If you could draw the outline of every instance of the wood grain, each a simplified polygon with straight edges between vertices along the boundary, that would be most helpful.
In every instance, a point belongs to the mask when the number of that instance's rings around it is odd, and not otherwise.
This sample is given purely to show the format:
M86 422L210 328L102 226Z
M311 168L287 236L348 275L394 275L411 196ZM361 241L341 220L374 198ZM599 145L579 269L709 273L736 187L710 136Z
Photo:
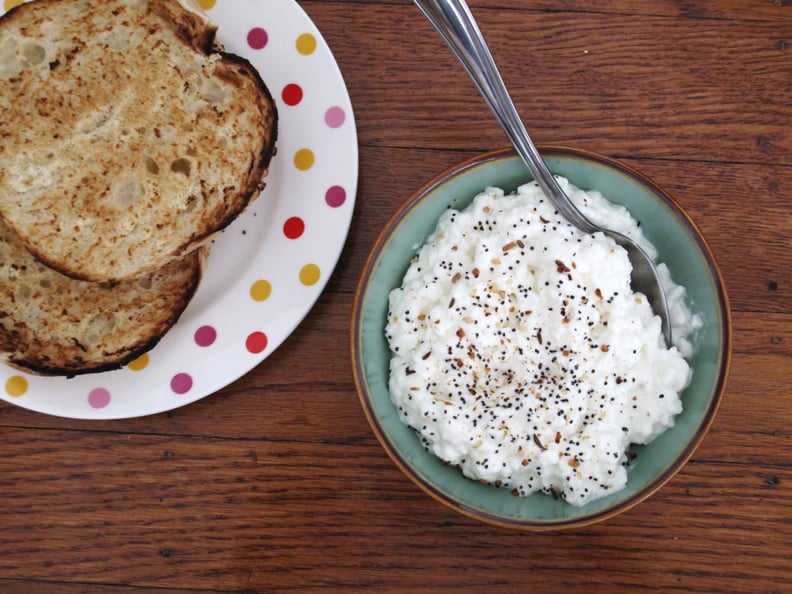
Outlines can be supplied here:
M699 161L785 163L784 149L792 140L788 123L792 108L787 100L792 87L788 20L711 19L637 15L632 18L597 12L556 12L483 9L476 11L497 62L531 133L537 142L563 142L608 154ZM457 147L478 150L504 143L502 135L462 70L436 34L409 3L390 5L371 4L350 20L342 3L335 3L321 14L328 28L343 26L344 35L334 40L359 118L361 142L392 146ZM351 54L349 67L344 69L343 54ZM440 114L450 125L437 126ZM365 68L354 68L361 55Z
M413 192L438 173L476 153L506 146L504 137L452 56L410 2L377 0L302 1L333 50L351 93L360 140L360 179L354 219L342 257L322 297L293 335L261 365L220 392L181 409L139 419L93 422L48 417L0 402L0 592L52 594L222 592L586 592L792 592L792 497L792 214L792 4L784 0L727 0L631 2L624 0L470 0L535 140L597 151L636 167L666 187L701 229L718 261L730 296L734 327L732 363L725 397L709 434L684 469L650 499L611 521L577 531L540 534L519 533L480 524L430 499L395 467L369 428L354 389L348 348L351 305L361 268L382 227Z

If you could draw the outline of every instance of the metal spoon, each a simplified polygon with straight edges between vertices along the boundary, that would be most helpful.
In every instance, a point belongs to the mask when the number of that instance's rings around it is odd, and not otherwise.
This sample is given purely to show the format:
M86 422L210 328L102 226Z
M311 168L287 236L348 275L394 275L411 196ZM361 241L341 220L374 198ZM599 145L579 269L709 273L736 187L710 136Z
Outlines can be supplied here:
M445 41L465 68L516 150L543 191L562 215L571 223L586 233L602 232L612 238L626 250L632 267L631 280L632 288L646 296L654 313L661 318L662 331L667 345L671 345L671 332L669 312L665 294L654 262L642 248L625 235L595 225L578 210L561 188L536 149L527 132L511 99L482 34L465 0L413 0L416 5Z

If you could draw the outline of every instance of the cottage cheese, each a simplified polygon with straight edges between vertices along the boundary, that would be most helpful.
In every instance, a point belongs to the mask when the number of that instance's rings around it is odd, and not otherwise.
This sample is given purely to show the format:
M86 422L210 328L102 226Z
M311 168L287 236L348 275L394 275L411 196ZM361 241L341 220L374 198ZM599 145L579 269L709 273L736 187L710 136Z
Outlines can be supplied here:
M629 444L646 444L670 426L682 409L680 394L690 381L691 370L685 358L693 352L689 338L702 324L684 304L685 290L672 282L666 266L660 265L673 312L674 347L665 348L659 318L654 316L645 297L630 290L630 265L625 251L604 234L582 234L558 214L533 182L506 197L501 189L488 188L465 211L447 210L407 270L401 287L391 292L386 334L392 353L389 388L402 420L417 431L425 446L443 461L458 466L467 477L508 489L522 497L541 490L579 506L618 490L626 484ZM560 177L562 187L591 219L635 238L652 254L656 253L626 209L607 202L598 192L582 192Z

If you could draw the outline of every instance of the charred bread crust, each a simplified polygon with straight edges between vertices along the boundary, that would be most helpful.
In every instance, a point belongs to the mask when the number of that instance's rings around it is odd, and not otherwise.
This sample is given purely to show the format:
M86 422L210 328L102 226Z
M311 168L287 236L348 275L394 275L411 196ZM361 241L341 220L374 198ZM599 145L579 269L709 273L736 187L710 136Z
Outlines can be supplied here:
M239 193L244 197L245 208L266 188L266 180L271 162L277 152L276 148L279 135L277 106L270 90L255 67L245 58L238 55L215 49L215 53L219 54L229 63L235 64L254 80L260 91L259 101L274 113L274 123L266 143L252 161L244 177L244 185ZM173 257L186 253L205 244L235 221L238 215L232 215L217 223L214 229L207 233L201 235L197 234L177 251Z

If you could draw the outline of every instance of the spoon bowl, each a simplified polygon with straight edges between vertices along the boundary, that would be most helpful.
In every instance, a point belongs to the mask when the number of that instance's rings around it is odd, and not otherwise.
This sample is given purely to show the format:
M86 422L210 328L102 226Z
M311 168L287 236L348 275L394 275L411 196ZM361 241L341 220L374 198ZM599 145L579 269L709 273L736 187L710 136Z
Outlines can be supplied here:
M660 317L663 336L668 346L672 344L670 317L668 305L659 274L653 260L639 245L623 234L595 225L580 212L561 188L529 136L512 101L483 36L465 0L413 0L416 5L441 36L461 63L492 111L510 141L540 187L556 208L568 221L586 233L601 232L611 237L614 241L625 249L632 267L631 284L633 290L644 294L649 302L654 313Z

